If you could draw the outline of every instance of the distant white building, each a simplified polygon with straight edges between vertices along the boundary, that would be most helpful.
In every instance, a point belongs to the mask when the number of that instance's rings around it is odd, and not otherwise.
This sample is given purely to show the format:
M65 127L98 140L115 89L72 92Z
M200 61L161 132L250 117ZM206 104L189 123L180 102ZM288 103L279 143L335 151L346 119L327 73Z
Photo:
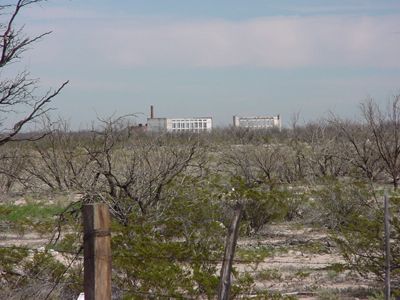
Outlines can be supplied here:
M234 127L246 128L257 129L265 129L276 128L281 129L281 120L280 115L276 115L278 116L261 116L249 117L233 116L233 123Z
M182 118L154 118L154 109L151 105L150 118L147 118L147 130L151 132L160 132L164 131L171 132L197 132L212 131L212 117L204 117Z
M212 131L212 117L199 117L197 118L147 118L147 130L151 132L159 132L163 131L172 132L197 132Z

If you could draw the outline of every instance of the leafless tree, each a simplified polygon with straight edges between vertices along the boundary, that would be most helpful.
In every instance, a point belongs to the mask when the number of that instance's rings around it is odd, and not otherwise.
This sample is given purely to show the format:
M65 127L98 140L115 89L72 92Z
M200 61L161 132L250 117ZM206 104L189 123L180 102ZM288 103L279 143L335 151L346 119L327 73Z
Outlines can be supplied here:
M353 169L352 176L355 176L359 178L364 178L372 183L376 181L381 177L382 171L382 164L380 155L376 150L376 148L370 128L364 124L358 122L347 120L342 120L336 116L332 116L331 123L334 127L336 127L340 136L336 141L336 145L339 150L338 155L343 162L350 164Z
M365 120L366 124L371 132L371 141L375 146L378 153L382 161L384 169L389 177L391 178L394 189L397 189L400 178L400 95L397 95L389 102L386 111L382 111L380 107L371 99L363 103L361 106L362 113Z
M259 181L257 171L255 167L251 156L254 146L252 145L235 145L224 151L223 156L221 160L223 164L223 169L234 177L239 176L244 179L245 183L250 186L251 186Z
M317 122L307 124L304 128L304 140L308 146L305 157L306 162L308 166L309 177L322 178L327 177L336 178L340 176L345 176L348 172L348 164L340 158L343 150L338 142L339 138L338 133L341 133L336 128L325 121L322 120Z
M298 112L292 116L291 127L288 143L289 149L287 149L284 162L285 161L286 166L285 168L286 178L288 183L299 180L304 180L307 174L306 169L305 150L307 145L302 138L301 134L302 132L302 128L299 124L300 112Z
M67 121L59 119L57 123L46 119L43 127L48 134L39 141L32 142L31 156L27 159L26 168L28 186L34 189L42 186L53 191L82 191L92 179L94 171L90 168L93 164L85 148L90 141L90 136L84 134L79 132L73 132Z
M275 184L282 182L282 178L280 172L282 170L283 166L282 162L283 158L281 149L283 145L275 144L267 144L265 145L255 146L251 154L251 157L258 171L259 177L266 181L266 182L271 190Z
M6 194L7 194L14 190L13 188L19 184L17 183L24 183L24 171L26 167L27 157L25 151L21 147L17 147L14 145L10 144L0 148L0 192Z
M36 92L38 85L38 80L31 78L29 72L23 71L11 78L2 77L0 80L0 146L11 141L20 140L18 135L25 126L35 121L49 111L48 104L56 97L69 81L64 82L56 89L47 91L44 95L38 96ZM17 27L16 20L22 10L31 5L41 2L41 0L19 0L14 4L0 4L0 13L2 17L0 24L0 72L4 75L11 65L21 59L23 53L29 49L32 45L50 33L46 32L32 37L28 36L24 33L24 27ZM42 135L36 135L23 138L26 139L36 139Z
M167 190L172 181L189 168L191 163L199 157L198 144L196 139L192 140L188 137L185 143L166 143L154 136L152 140L136 141L131 139L124 123L124 117L112 120L103 120L103 128L94 133L92 142L85 148L94 166L94 174L93 181L87 189L87 194L101 198L109 203L113 213L122 223L126 223L129 215L135 211L145 215L152 209L157 208L163 200L167 199Z

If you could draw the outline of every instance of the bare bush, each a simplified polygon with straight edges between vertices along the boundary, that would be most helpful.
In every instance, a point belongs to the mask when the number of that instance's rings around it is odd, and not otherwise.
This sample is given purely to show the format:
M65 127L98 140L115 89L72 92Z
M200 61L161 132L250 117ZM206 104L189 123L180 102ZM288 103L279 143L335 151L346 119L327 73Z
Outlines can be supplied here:
M25 172L27 161L27 156L24 150L14 145L9 144L1 147L0 152L0 162L1 160L0 169L0 189L1 193L7 194L11 192L11 191L18 192L20 184L25 182Z
M198 155L198 142L189 138L185 144L164 144L158 139L140 143L129 140L123 118L115 120L108 120L103 122L103 129L94 134L90 145L85 148L94 165L94 173L93 182L87 188L87 193L101 196L104 200L109 202L115 216L122 222L126 222L130 213L137 209L143 214L148 213L151 208L155 208L162 201L166 199L168 185L179 175L185 171Z
M363 115L367 125L372 134L371 136L372 140L381 159L384 169L392 181L393 187L397 190L400 173L400 95L396 95L393 100L388 103L388 107L386 111L382 111L377 104L370 100L363 103L361 107Z
M371 182L374 182L379 180L383 171L381 159L372 140L371 132L366 125L350 121L341 120L335 116L332 120L333 126L337 127L341 135L341 138L337 140L338 145L337 145L340 151L338 154L341 160L350 164L352 170L351 175L359 179L366 179Z
M85 148L90 141L89 136L77 132L73 132L66 121L60 120L54 124L47 123L46 130L49 133L41 140L33 143L30 150L31 154L27 162L26 171L29 177L29 181L28 186L33 190L42 187L54 191L80 191L86 187L90 181L93 181L93 171L91 168L92 161L88 153Z

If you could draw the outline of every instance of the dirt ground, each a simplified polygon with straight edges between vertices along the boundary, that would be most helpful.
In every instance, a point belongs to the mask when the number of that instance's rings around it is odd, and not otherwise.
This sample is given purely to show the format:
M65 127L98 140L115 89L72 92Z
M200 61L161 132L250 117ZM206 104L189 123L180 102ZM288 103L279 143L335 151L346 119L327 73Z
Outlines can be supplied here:
M374 279L364 279L357 274L340 268L345 262L337 251L324 230L311 228L299 228L293 224L281 224L270 226L256 238L242 239L238 241L238 255L240 256L240 250L255 250L256 254L258 249L272 249L272 255L262 259L262 262L252 264L244 263L236 263L235 266L240 273L250 272L256 279L254 290L266 290L279 292L286 295L292 295L300 299L366 299L371 290L378 288Z

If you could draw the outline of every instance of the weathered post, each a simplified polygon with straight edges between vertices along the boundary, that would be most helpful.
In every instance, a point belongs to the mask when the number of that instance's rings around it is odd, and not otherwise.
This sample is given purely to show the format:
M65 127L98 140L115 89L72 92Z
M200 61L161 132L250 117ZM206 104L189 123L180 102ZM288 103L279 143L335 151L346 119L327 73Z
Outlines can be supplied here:
M390 249L390 218L389 203L389 199L386 191L385 190L384 201L384 219L385 241L385 300L389 300L390 298L391 291L390 284L390 256L391 258Z
M106 204L100 203L88 204L83 206L84 243L84 290L85 300L111 300L111 247L110 224L110 217L108 207Z
M234 256L238 237L239 229L239 225L243 207L241 203L237 202L234 209L234 216L229 228L225 248L224 259L222 265L220 278L220 282L218 294L218 300L228 300L230 291L231 283L231 273Z

